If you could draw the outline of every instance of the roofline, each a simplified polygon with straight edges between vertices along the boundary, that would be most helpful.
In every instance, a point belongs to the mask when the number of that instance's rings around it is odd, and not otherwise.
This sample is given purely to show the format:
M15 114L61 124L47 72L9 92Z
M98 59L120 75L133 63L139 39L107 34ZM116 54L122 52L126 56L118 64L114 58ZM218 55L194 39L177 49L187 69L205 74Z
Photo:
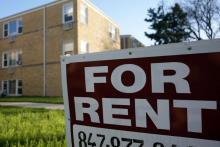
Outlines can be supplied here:
M116 23L108 16L99 8L90 1L88 0L81 0L84 2L89 6L92 8L94 8L92 9L101 15L108 20L110 21L108 22L110 22L117 27L120 28L118 24Z
M138 39L132 35L126 34L128 35L120 35L121 38L124 38L129 37L139 42L141 45L145 46L147 46Z
M34 12L42 9L46 7L49 7L60 3L68 1L69 0L57 0L46 4L35 7L31 9L26 10L12 15L5 17L0 19L0 22L6 21L10 19L12 19L18 17L22 15L24 15L28 13Z
M120 35L120 37L134 37L131 35Z
M31 9L20 12L6 17L0 19L0 23L1 22L7 21L14 18L19 17L22 15L24 15L28 13L34 12L42 9L46 7L48 7L61 3L68 1L70 0L57 0L53 2L52 2L39 6L36 7ZM119 27L112 19L105 15L105 13L97 7L91 2L87 0L81 0L84 2L94 10L108 20L113 24L118 27Z
M121 38L128 37L129 37L138 41L141 43L142 42L138 40L135 36L131 35L120 35Z

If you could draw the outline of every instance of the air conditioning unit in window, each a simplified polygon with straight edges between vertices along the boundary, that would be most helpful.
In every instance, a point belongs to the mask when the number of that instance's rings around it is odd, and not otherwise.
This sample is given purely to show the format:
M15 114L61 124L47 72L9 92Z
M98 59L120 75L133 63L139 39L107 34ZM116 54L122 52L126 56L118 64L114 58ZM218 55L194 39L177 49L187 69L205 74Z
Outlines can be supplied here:
M16 38L16 36L14 35L9 37L9 42L11 43L15 42Z
M64 31L69 30L73 28L73 22L71 22L63 24L63 30L66 30Z

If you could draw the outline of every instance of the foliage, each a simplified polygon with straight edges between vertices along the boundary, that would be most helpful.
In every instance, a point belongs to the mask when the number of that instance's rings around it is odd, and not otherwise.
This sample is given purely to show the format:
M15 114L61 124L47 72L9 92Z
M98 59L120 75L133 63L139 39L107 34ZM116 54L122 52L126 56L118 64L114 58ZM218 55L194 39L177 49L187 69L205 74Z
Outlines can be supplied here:
M0 98L0 102L31 102L40 103L44 103L59 104L63 104L63 98L57 97L3 97L5 98Z
M148 12L148 17L150 18L146 18L145 21L151 23L150 27L151 27L152 30L156 30L154 31L156 32L152 33L145 32L145 35L151 39L152 39L156 41L155 44L164 44L180 42L186 40L189 36L190 34L188 30L188 24L187 15L180 6L180 5L176 3L172 8L171 6L171 11L166 13L164 11L163 6L159 6L157 10L153 9L149 9Z
M0 146L3 147L47 147L61 147L66 146L65 134L64 119L64 112L60 110L33 109L29 108L4 107L0 107Z
M216 38L217 34L220 33L220 4L219 0L185 0L185 4L184 2L183 5L185 10L188 14L188 19L190 23L190 27L189 28L191 32L191 38L198 40L200 40L206 38L211 39Z

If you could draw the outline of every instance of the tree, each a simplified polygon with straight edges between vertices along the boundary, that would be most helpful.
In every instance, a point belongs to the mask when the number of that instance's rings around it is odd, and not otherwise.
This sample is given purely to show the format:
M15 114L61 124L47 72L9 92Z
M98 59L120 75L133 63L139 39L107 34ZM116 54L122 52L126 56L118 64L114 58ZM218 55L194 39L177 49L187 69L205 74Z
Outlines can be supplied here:
M189 25L187 18L187 12L186 14L180 6L180 5L176 3L171 9L170 12L164 12L163 6L160 6L156 9L158 10L153 9L149 9L148 12L148 17L150 18L146 18L145 21L151 23L150 28L151 29L155 31L154 33L150 33L146 32L145 33L146 36L153 40L155 40L155 44L165 44L172 43L181 42L185 40L190 37L190 32L188 31Z
M185 0L185 3L183 3L184 9L188 14L188 19L190 23L189 27L191 34L191 38L198 40L200 40L206 38L211 39L216 38L216 36L220 31L220 5L219 0Z

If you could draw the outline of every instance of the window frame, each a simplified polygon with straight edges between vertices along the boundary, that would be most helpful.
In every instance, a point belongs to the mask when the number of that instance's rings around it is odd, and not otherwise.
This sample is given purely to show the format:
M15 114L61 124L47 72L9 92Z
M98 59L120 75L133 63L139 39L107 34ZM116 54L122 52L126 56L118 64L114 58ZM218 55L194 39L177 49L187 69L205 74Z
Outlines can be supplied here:
M112 40L112 41L116 41L117 39L117 29L114 25L110 24L109 27L109 35ZM114 33L113 32L114 30ZM114 38L113 36L114 35Z
M1 83L2 81L1 85L2 83L2 90L1 88L2 92L4 92L4 85L6 82L6 94L8 94L9 89L9 85L8 80L2 80Z
M18 96L22 96L23 93L23 85L23 81L21 80L16 80L16 95ZM21 89L22 93L20 94L19 94L18 90L19 92L19 87ZM21 86L19 86L19 82L21 82L22 84Z
M80 5L80 22L83 24L87 25L88 23L88 6L86 4L82 3Z
M23 32L24 25L23 20L22 18L18 19L17 18L17 23L18 27L17 28L17 33L20 34L24 33ZM19 33L19 29L21 26L22 30L20 33ZM20 23L21 21L21 25Z
M23 27L24 27L23 23L23 19L22 18L18 18L18 19L11 20L7 22L3 23L3 38L6 38L14 36L23 34ZM14 33L10 33L10 23L12 22L15 21L16 23L16 32ZM6 33L5 27L7 24L7 36L5 36L5 31ZM22 32L19 33L19 28L21 27L22 28ZM21 21L21 26L20 24Z
M8 95L11 96L16 96L17 94L17 80L8 80ZM14 89L15 87L14 92L15 93L11 93L10 89L11 90L10 88L12 88L14 86L15 86ZM13 86L10 84L13 82L16 82L12 84L14 85ZM11 86L11 87L10 87L10 86Z
M69 56L74 54L74 42L72 41L64 41L62 45L62 55L65 56ZM72 51L68 50L66 51L64 46L67 44L72 44ZM64 54L67 52L73 52L70 54Z
M3 52L2 55L2 68L8 68L9 64L8 62L9 62L8 52ZM6 67L4 64L6 60L7 64ZM7 56L5 61L5 54Z
M6 95L9 96L22 96L23 95L23 81L19 79L13 79L9 80L2 80L1 83L2 88L1 89L3 93L4 91L4 85L6 82L6 87L7 85L6 90ZM10 83L9 85L10 81L16 81L15 84L15 94L10 94ZM20 94L19 95L18 90L20 87L22 90L22 94ZM21 87L20 85L19 87L19 81L21 81L22 83Z
M8 37L9 33L9 27L8 23L3 23L3 38L4 38ZM7 31L4 30L6 30L5 27L7 24ZM5 32L7 32L7 36L5 36Z
M80 49L79 54L85 54L90 52L89 49L89 42L84 40L81 40L80 45ZM84 44L86 48L85 51L86 52L82 51L82 44Z
M74 22L74 9L73 2L71 2L63 4L62 9L62 23L65 24L71 23ZM65 21L65 7L70 6L71 5L73 10L72 15L72 20L68 21Z
M22 51L20 50L14 50L10 51L4 52L2 54L2 68L8 68L13 67L11 68L16 67L17 67L22 65ZM14 51L15 53L15 65L10 65L10 57L13 53ZM7 66L4 65L5 60L4 55L7 55ZM21 60L20 58L21 62L20 64L18 64L19 58L19 55L21 55Z

